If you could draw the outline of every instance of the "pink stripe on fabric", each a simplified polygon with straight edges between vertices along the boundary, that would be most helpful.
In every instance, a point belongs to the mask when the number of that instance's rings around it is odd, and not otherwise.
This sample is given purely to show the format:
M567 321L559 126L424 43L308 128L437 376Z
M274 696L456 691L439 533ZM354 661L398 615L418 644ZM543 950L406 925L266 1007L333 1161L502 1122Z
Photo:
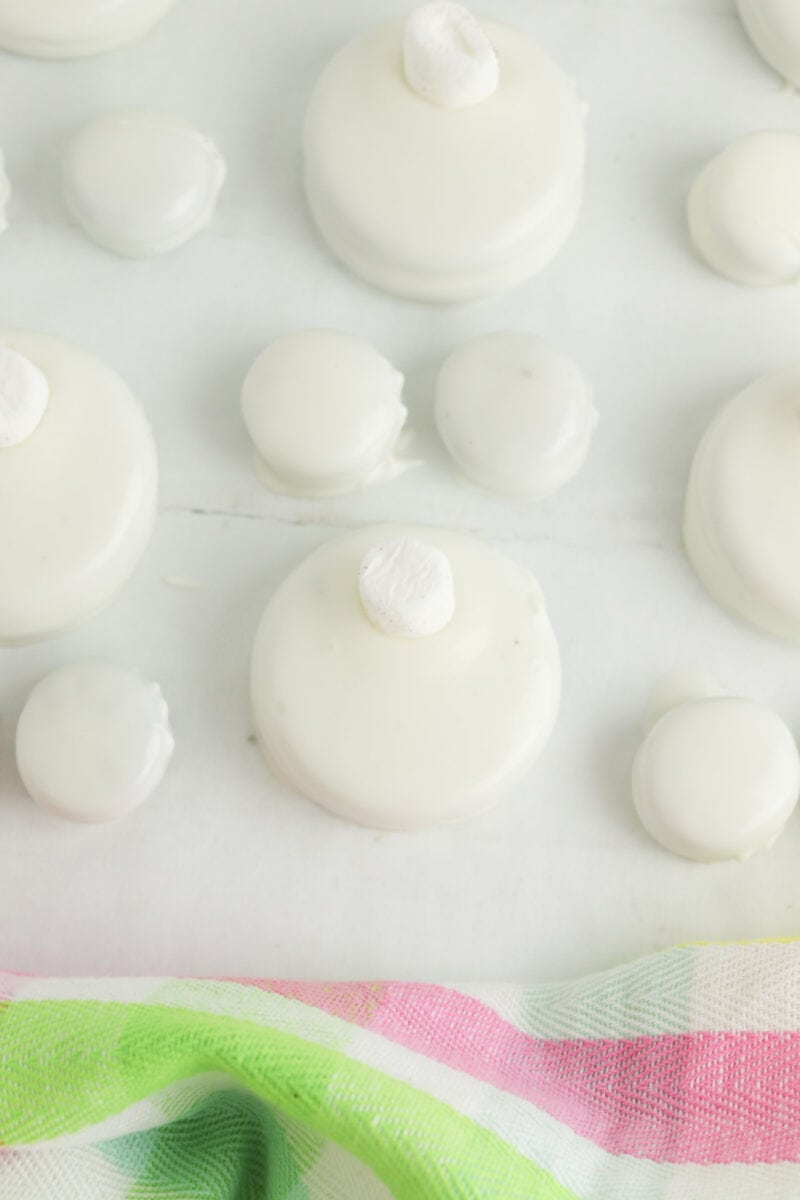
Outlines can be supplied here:
M545 1040L527 1036L478 1000L446 988L408 984L319 985L277 981L260 983L262 988L323 1010L461 1072L529 1101L608 1152L665 1162L703 1164L800 1162L800 1033L692 1033L619 1039Z

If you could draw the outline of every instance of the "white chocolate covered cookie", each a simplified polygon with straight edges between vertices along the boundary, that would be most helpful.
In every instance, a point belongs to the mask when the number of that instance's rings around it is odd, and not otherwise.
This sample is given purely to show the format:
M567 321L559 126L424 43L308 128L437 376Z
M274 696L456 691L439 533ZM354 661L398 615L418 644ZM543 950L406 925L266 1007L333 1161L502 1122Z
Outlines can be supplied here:
M322 545L289 576L268 603L257 634L252 661L252 704L257 733L272 769L301 792L344 818L375 827L417 829L472 816L499 800L504 790L533 764L549 738L559 707L560 669L558 649L537 583L526 570L491 548L467 536L427 527L381 526L356 530Z

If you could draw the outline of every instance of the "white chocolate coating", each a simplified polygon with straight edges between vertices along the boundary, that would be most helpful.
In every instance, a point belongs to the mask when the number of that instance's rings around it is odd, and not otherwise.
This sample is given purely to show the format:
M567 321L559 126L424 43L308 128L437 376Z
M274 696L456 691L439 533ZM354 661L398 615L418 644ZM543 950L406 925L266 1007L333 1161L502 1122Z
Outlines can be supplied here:
M1 149L0 151L0 233L3 233L8 227L7 207L11 196L11 185L5 167L5 158Z
M538 586L530 574L511 560L470 537L433 528L381 526L356 530L326 543L305 560L284 582L268 603L255 640L251 680L254 723L270 766L298 790L344 818L374 827L417 829L471 816L496 802L506 788L533 764L549 738L559 707L560 669L558 650ZM358 596L358 572L365 554L373 545L402 538L418 539L438 548L450 560L457 604L451 621L438 633L417 639L388 636L371 625Z
M485 100L497 90L499 75L497 55L480 22L463 6L450 0L431 0L413 10L406 21L403 48L405 79L414 91L424 98L448 108L464 108Z
M32 362L46 377L50 397L43 419L28 439L0 451L0 563L3 569L0 590L0 644L34 640L56 633L105 606L132 574L150 539L156 511L158 469L155 447L143 410L118 375L94 357L50 336L27 333L2 333L0 347L12 348Z
M331 330L306 330L277 339L264 350L248 373L243 386L242 405L244 419L259 456L260 474L272 489L307 496L339 495L393 478L408 465L397 458L398 444L408 411L402 401L403 376L365 340Z
M744 26L754 44L762 56L779 74L795 85L800 86L800 7L795 0L738 0L738 10Z
M576 474L587 456L597 421L590 387L574 365L539 338L524 333L500 332L479 336L456 349L443 364L436 383L435 418L442 440L463 474L483 488L517 498L541 497L558 489Z
M58 815L74 821L103 822L125 815L145 801L161 782L175 747L169 723L167 706L156 683L148 683L136 672L108 661L79 661L57 669L34 687L20 717L16 737L16 754L19 773L32 800Z
M546 264L562 246L575 222L583 191L585 110L570 79L528 37L508 26L489 20L480 22L499 58L499 84L494 94L467 109L446 108L417 96L403 76L404 21L381 26L345 46L330 62L318 80L307 113L304 137L307 197L318 227L334 253L356 274L383 289L415 299L446 302L466 300L516 286Z
M106 52L143 37L174 5L176 0L83 0L0 0L0 47L24 55L52 59L78 57Z
M130 108L93 119L74 136L66 148L63 166L63 188L66 204L89 236L103 247L126 257L145 257L170 251L187 242L210 223L226 173L225 163L213 142L184 120L160 111Z
M800 134L783 131L761 131L744 135L731 143L704 168L693 185L688 202L688 217L691 236L698 253L718 273L737 282L751 286L770 286L793 283L800 277Z
M750 700L719 696L680 703L660 718L652 728L635 758L632 779L634 802L642 823L654 839L677 855L703 862L746 858L775 840L795 808L800 790L800 759L794 739L783 721L770 710Z
M689 557L702 582L717 601L758 627L790 641L800 642L800 364L758 379L724 407L706 431L694 457L687 492L684 517L684 536Z
M410 538L378 543L366 553L359 570L359 594L367 616L375 627L390 636L411 637L426 637L440 632L452 619L456 604L452 568L446 555L430 543Z
M49 399L49 387L47 379L41 370L29 359L7 346L0 346L0 450L19 444L31 436L43 418Z

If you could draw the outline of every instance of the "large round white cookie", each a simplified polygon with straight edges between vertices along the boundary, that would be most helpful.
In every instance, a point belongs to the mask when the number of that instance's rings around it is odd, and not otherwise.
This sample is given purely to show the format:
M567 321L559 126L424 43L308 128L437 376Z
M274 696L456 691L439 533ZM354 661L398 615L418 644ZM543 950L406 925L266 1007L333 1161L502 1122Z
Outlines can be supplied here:
M403 21L380 26L345 46L324 69L311 98L304 133L307 196L317 224L333 251L355 274L388 291L424 301L459 301L505 290L525 280L555 256L573 227L582 196L584 157L584 108L570 79L532 40L517 30L493 21L481 22L499 56L499 85L493 95L465 109L446 108L418 95L405 80L403 68Z
M415 829L464 818L490 806L537 758L550 735L559 707L560 669L558 649L539 588L529 572L481 542L464 535L426 527L380 526L356 530L322 545L290 575L269 602L258 630L252 662L252 703L257 732L271 767L300 791L342 817L374 827ZM454 615L438 633L412 638L388 635L371 623L358 594L359 571L365 556L374 546L407 538L422 540L447 556L452 570L455 602Z
M149 541L156 512L158 470L155 446L144 412L119 376L95 357L53 337L32 333L0 333L0 346L12 348L30 360L46 377L50 391L45 414L32 434L18 444L0 450L0 562L3 576L0 588L0 644L34 640L59 631L107 604L131 575Z
M688 554L701 580L718 601L758 627L789 640L800 642L800 364L758 379L725 406L703 436L693 462L685 504L684 533Z

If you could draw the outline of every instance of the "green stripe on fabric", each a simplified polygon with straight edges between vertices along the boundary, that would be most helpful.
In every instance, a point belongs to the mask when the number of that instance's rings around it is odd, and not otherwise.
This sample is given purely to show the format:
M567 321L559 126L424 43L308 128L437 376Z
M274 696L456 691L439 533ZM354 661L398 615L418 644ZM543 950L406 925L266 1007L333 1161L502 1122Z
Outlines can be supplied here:
M233 1018L138 1004L18 1000L0 1018L0 1139L8 1144L26 1144L78 1130L118 1112L178 1079L216 1069L228 1072L276 1110L342 1146L368 1165L399 1200L578 1200L575 1196L493 1133L411 1086L352 1060L339 1051L320 1047L297 1037Z
M289 1200L309 1200L302 1182L301 1171L280 1125L267 1106L255 1096L237 1091L221 1091L206 1098L175 1122L154 1129L109 1141L98 1147L117 1168L136 1181L129 1194L129 1200L151 1200L155 1196L169 1196L171 1200Z

